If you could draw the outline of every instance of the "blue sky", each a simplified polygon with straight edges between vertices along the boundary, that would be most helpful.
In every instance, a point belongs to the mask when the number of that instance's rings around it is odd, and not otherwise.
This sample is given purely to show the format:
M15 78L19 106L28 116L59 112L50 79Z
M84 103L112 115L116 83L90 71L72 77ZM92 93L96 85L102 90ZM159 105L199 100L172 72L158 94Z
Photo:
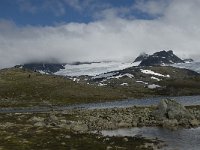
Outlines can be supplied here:
M117 15L121 17L128 18L148 19L152 19L156 16L151 15L140 10L136 8L134 8L139 2L144 0L137 1L133 0L0 0L0 20L8 20L12 21L19 26L30 25L52 25L62 23L77 22L82 23L80 22L86 23L94 21L100 19L104 18L103 13L106 10L120 10Z
M0 0L0 68L11 66L18 64L33 62L59 62L64 63L78 61L96 61L107 60L128 61L132 62L140 53L145 52L151 54L157 51L164 50L173 50L175 54L182 58L192 58L196 60L200 60L200 9L200 0Z

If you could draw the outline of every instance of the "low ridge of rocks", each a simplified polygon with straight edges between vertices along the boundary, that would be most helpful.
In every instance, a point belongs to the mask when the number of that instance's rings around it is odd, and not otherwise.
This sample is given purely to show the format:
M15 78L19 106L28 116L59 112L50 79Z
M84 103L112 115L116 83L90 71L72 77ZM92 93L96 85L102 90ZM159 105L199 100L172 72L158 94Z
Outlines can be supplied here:
M98 131L110 129L127 128L133 127L152 126L160 126L174 130L181 127L184 128L196 127L200 125L200 109L187 109L183 106L174 100L166 99L159 102L158 106L146 107L137 107L135 106L127 108L116 108L102 109L86 110L82 109L71 110L67 110L60 112L51 112L47 118L33 117L27 121L31 122L30 123L37 127L51 127L64 128L73 132L82 133L93 131ZM67 114L71 116L75 116L75 120L71 120L65 117L60 117Z

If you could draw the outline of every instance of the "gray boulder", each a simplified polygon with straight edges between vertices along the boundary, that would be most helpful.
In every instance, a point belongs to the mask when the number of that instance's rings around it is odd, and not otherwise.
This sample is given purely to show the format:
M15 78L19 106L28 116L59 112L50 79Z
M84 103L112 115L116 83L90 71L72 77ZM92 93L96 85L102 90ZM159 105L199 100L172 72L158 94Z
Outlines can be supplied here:
M45 119L41 117L37 117L35 116L31 118L27 121L35 123L40 122L44 122Z
M88 131L88 126L87 125L80 122L74 122L71 126L71 131L79 133L84 133Z
M47 125L43 122L37 122L33 125L36 127L45 127Z
M157 110L152 113L155 118L159 120L172 119L177 119L175 120L180 121L182 119L188 119L186 120L194 119L194 116L182 105L174 100L168 99L164 99L166 100L160 100L162 101L158 104L157 109Z
M170 120L166 119L167 120L163 120L162 126L165 128L171 129L172 130L176 130L178 127L178 121L175 119Z

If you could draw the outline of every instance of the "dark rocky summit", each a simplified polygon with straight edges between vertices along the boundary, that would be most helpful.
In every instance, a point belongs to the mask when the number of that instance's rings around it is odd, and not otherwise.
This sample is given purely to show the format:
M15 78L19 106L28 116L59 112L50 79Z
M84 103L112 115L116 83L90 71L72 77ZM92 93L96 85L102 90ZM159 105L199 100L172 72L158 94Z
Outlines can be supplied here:
M140 61L141 61L140 65L138 66L156 66L165 65L177 63L185 63L184 60L181 59L174 54L172 50L166 51L162 50L164 51L157 52L151 55L142 55L136 58L137 59L133 62Z
M143 53L139 55L134 61L135 62L139 62L143 60L148 58L149 55L145 53Z
M195 61L194 60L190 58L186 59L184 59L185 64L186 63L190 63Z
M95 61L97 62L81 62L77 61L77 62L70 63L70 65L82 65L89 64L98 63L102 63L100 62Z
M29 63L21 65L14 66L17 68L21 68L20 67L24 69L28 69L34 71L41 72L41 71L48 74L53 74L57 72L62 69L66 69L65 68L64 66L68 64L71 65L81 65L86 64L99 63L101 62L75 62L71 63Z
M45 73L51 74L56 72L60 70L60 69L64 69L64 65L66 64L61 64L57 63L59 64L53 63L29 63L31 64L26 64L18 66L16 67L21 67L25 69L28 69L34 71L43 71Z

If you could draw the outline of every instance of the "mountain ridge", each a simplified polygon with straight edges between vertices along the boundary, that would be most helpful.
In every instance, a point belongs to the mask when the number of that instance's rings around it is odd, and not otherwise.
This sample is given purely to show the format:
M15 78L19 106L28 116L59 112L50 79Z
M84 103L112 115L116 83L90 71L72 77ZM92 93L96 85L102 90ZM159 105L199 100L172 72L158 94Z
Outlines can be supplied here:
M156 52L151 55L144 53L140 54L134 61L133 63L126 63L120 62L122 63L108 62L82 62L62 63L29 63L21 65L15 66L18 68L28 69L30 70L39 72L45 74L53 74L65 76L78 76L85 75L94 76L98 74L104 73L117 70L121 70L127 68L135 66L157 66L170 65L175 64L192 62L194 60L190 59L184 59L184 60L175 55L172 50L167 51L163 50L163 51Z
M174 54L172 50L167 51L163 50L163 51L156 52L151 55L145 54L141 55L136 58L134 62L140 61L142 62L138 65L141 66L155 66L168 65L178 63L184 63L186 62Z

